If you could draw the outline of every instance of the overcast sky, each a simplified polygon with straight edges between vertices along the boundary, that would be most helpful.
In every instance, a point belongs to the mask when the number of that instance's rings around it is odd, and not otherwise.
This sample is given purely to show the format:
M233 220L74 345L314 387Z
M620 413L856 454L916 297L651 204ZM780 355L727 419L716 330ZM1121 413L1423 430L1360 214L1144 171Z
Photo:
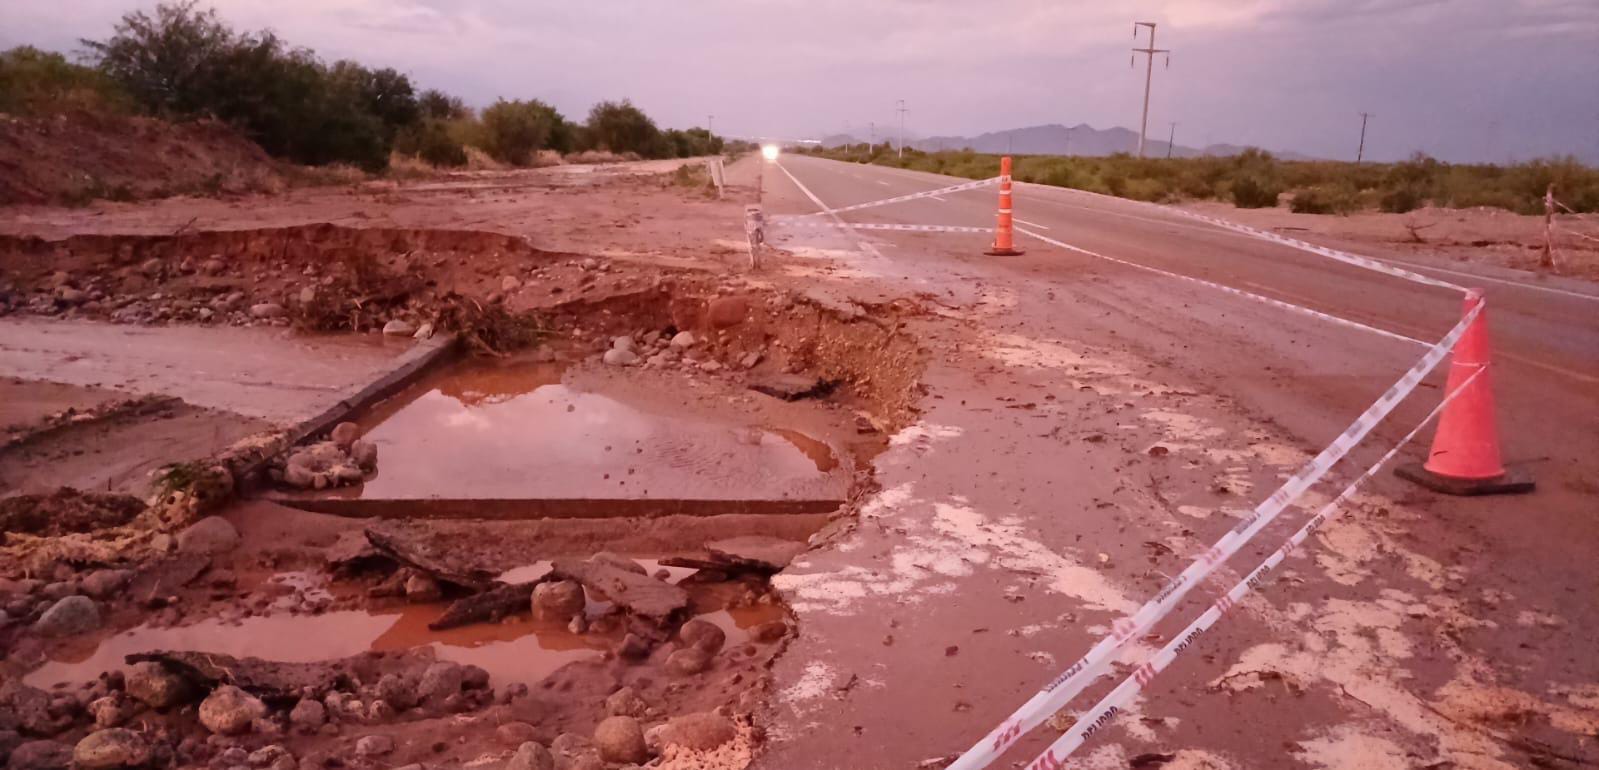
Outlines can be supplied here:
M1138 126L1144 68L1129 68L1132 21L1158 21L1157 47L1173 49L1169 70L1157 59L1149 126L1159 139L1176 120L1178 144L1247 143L1334 158L1353 158L1362 111L1372 112L1366 157L1392 160L1419 150L1455 161L1574 154L1599 163L1599 0L1190 0L1111 2L1057 0L278 0L214 0L222 16L239 28L270 28L329 59L350 58L407 71L420 85L442 88L481 106L497 97L540 98L579 119L594 100L628 97L666 126L703 125L709 113L719 134L794 138L896 125L895 100L906 99L909 133L963 135L1045 123ZM0 0L0 42L75 51L77 38L106 36L121 12L155 5L152 0Z

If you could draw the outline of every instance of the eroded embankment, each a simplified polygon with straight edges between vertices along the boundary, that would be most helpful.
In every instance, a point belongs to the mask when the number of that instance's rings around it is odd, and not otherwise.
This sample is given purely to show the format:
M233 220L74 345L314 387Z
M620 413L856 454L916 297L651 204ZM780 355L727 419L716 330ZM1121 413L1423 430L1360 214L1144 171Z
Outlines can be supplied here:
M631 496L632 510L607 510L628 468L599 461L578 467L560 516L540 515L540 501L500 496L518 515L474 519L469 505L440 520L412 492L389 496L382 521L317 513L250 498L346 495L405 468L402 456L446 427L382 430L418 393L404 393L355 422L291 447L292 431L257 435L221 455L171 465L149 503L72 496L13 498L0 551L6 684L0 702L20 716L13 729L27 757L115 754L126 764L177 765L216 762L276 767L336 760L365 765L474 762L535 767L548 752L560 767L743 766L760 740L749 715L765 696L766 672L793 626L766 581L839 513L734 511L727 500L695 511L692 484L671 485L703 468L714 484L726 483L725 463L694 456L653 478L686 494L655 510L647 493ZM499 235L319 228L5 244L11 307L21 312L135 320L215 322L326 327L321 302L358 309L349 328L381 328L397 321L478 336L477 351L518 352L464 386L423 387L462 404L553 395L496 379L524 362L552 368L575 426L598 396L634 406L595 408L592 420L612 422L652 410L728 432L727 454L764 451L785 464L771 479L853 497L872 483L867 462L886 434L911 419L922 355L893 312L843 313L800 296L700 273L539 252ZM576 453L628 449L620 438L576 430L550 435ZM39 509L80 506L69 528L37 527ZM796 499L756 485L740 496ZM655 462L650 441L638 438L639 462ZM501 412L536 432L548 422ZM492 323L460 323L462 306ZM449 495L449 473L435 491Z

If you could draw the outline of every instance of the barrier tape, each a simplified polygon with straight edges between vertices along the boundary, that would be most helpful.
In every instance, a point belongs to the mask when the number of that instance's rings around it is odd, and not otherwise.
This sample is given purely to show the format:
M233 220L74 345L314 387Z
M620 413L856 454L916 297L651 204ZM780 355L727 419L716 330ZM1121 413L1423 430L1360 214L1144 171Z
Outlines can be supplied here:
M1425 341L1308 308L1195 277L1168 271L1143 264L1101 254L1053 239L1018 226L1016 231L1058 247L1115 263L1198 284L1206 287L1326 321L1426 347L1432 344Z
M870 230L883 230L921 232L989 233L994 232L992 227L952 226L900 224L884 223L858 223L846 222L842 225L851 229ZM829 228L838 226L831 222L795 221L794 220L775 222L772 224L785 228Z
M986 187L998 183L1000 177L986 179L933 190L831 209L833 213L841 213L886 205ZM826 212L816 212L802 215L773 215L773 221L802 219L807 219L821 216Z
M1476 378L1487 369L1483 366L1473 373L1446 397L1413 429L1331 501L1324 506L1247 576L1214 602L1211 606L1081 717L1059 739L1027 766L1027 770L1062 770L1064 761L1095 732L1116 716L1157 674L1165 669L1197 639L1245 597L1264 583L1270 573L1318 529L1341 514L1339 506L1384 466Z
M1556 230L1588 240L1592 241L1599 242L1599 238L1587 235L1577 231L1560 226L1556 226Z
M1317 245L1222 219L1177 208L1166 208L1174 213L1238 232L1372 270L1424 284L1466 292L1466 287L1399 268L1377 260Z
M1103 638L1087 654L1046 685L1014 713L945 770L978 770L989 765L1017 740L1050 717L1101 675L1119 649L1172 611L1185 594L1252 539L1354 447L1447 356L1483 307L1480 300L1467 315L1322 451L1291 475L1289 479L1132 615L1115 621L1110 635Z
M1173 207L1160 207L1161 209L1227 229L1279 244L1284 245L1378 272L1424 284L1463 292L1467 291L1466 287L1392 266L1374 259L1313 244L1226 220Z

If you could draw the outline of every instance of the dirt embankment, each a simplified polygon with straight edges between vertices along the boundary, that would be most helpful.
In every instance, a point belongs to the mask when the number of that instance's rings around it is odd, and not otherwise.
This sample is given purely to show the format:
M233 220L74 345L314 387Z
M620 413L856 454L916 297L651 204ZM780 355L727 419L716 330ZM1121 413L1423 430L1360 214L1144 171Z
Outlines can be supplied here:
M106 115L82 111L40 118L0 117L0 204L51 204L80 205L95 199L136 200L187 194L219 195L282 190L284 183L277 164L258 146L219 122L174 123L148 118Z

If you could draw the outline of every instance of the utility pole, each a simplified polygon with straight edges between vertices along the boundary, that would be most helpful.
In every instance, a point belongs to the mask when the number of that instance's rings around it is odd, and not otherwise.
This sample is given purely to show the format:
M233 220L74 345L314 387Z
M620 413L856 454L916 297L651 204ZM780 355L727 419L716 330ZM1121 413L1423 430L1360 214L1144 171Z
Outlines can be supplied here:
M707 122L707 133L714 136L714 114L709 114Z
M1168 142L1168 150L1166 156L1167 159L1171 159L1173 155L1174 139L1176 122L1170 122L1170 132Z
M1359 144L1357 150L1357 165L1361 163L1363 159L1363 155L1364 139L1366 134L1367 122L1369 118L1373 115L1365 112L1361 112L1362 122Z
M1166 67L1169 68L1169 49L1158 49L1154 47L1155 39L1156 23L1150 22L1134 22L1133 36L1136 42L1139 27L1147 27L1150 35L1148 47L1132 49L1134 53L1145 53L1147 58L1146 65L1146 84L1143 103L1143 108L1138 149L1138 157L1143 159L1145 148L1150 95L1152 79L1152 70L1153 56L1157 53L1166 53ZM1130 64L1136 62L1134 57Z
M869 141L867 149L868 156L875 154L875 121L869 123Z
M897 101L897 111L899 112L900 130L898 154L898 158L903 158L903 151L905 147L905 114L907 110L905 106L905 101L902 99Z

